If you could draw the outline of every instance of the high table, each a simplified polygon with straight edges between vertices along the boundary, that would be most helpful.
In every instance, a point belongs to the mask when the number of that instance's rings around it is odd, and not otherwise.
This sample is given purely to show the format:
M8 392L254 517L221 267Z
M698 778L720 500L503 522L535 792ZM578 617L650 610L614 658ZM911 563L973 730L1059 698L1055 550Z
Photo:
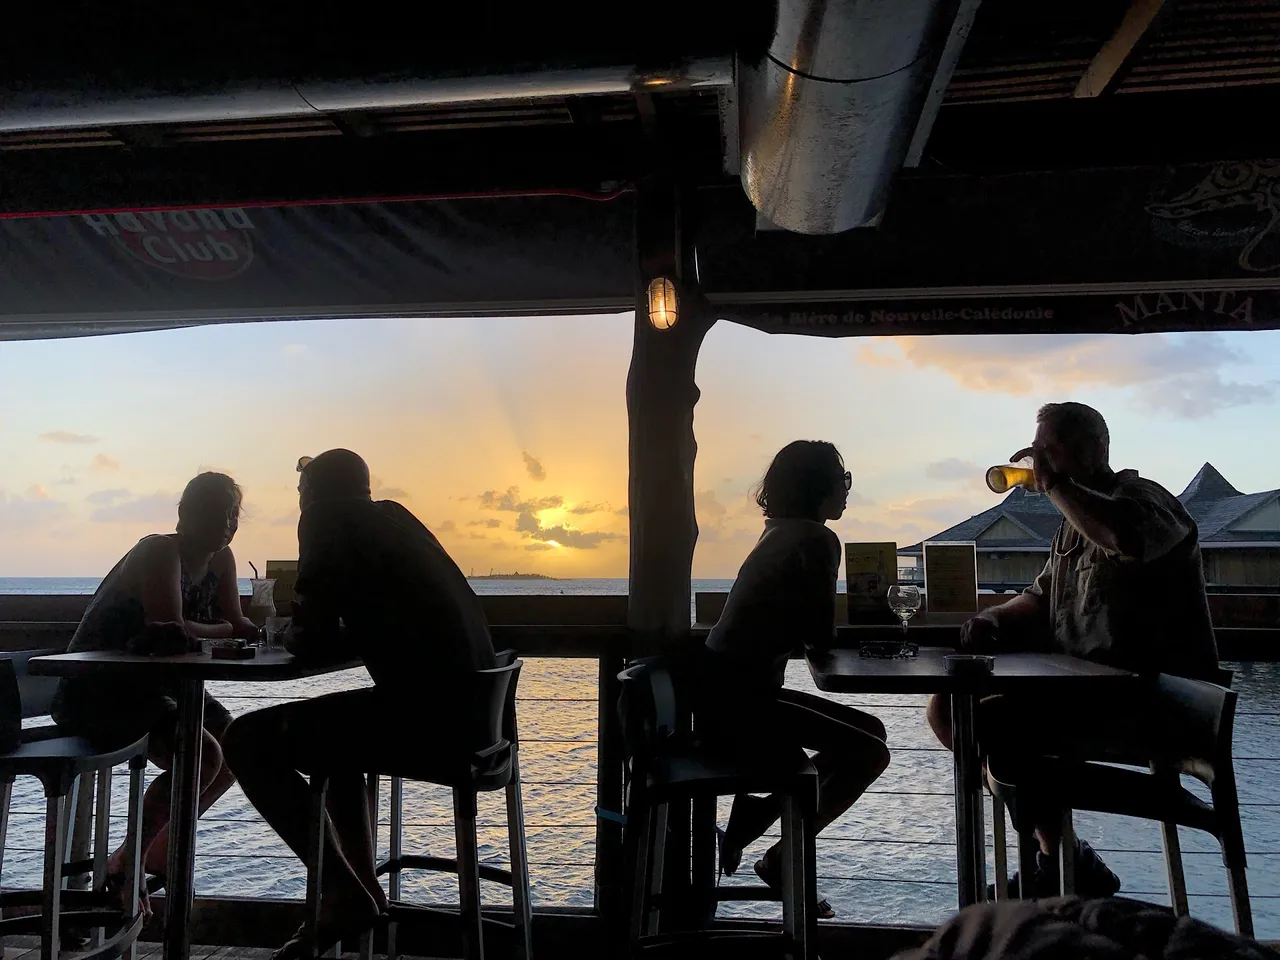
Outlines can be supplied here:
M205 682L210 681L278 682L325 674L359 666L359 661L319 663L299 661L285 651L259 652L253 660L214 660L209 653L191 653L173 656L150 656L114 651L94 651L33 658L28 665L30 674L65 677L106 678L114 674L127 675L131 681L163 683L178 693L178 724L172 768L171 812L166 887L166 918L163 955L166 960L188 960L190 952L190 918L193 901L195 842L198 812Z
M946 656L957 652L950 648L922 648L914 659L864 658L857 649L837 649L809 653L808 664L816 686L826 692L877 694L951 694L958 898L961 909L986 898L983 790L982 770L975 721L978 700L987 695L1008 694L1029 697L1067 692L1086 702L1091 698L1122 695L1139 682L1139 675L1066 655L1042 653L1003 653L995 656L994 671L988 675L952 675L946 671Z

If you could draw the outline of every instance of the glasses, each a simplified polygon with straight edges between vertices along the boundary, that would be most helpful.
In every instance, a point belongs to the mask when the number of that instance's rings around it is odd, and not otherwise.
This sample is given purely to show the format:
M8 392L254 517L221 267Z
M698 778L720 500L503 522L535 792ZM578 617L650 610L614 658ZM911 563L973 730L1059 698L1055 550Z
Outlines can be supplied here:
M846 491L851 491L852 485L852 477L851 472L847 471L843 475L843 483Z
M296 469L300 474L303 470L314 458L310 456L301 456L298 461Z

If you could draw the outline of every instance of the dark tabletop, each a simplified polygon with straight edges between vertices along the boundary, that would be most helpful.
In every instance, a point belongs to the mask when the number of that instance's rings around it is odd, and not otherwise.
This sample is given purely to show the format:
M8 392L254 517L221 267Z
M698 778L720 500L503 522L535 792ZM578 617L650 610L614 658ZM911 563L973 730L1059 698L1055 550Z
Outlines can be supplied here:
M285 681L320 675L361 666L358 660L331 662L300 661L285 651L260 651L255 658L247 660L215 660L209 653L191 653L172 656L149 656L118 651L97 651L63 654L32 658L28 664L28 672L33 675L72 677L100 676L106 673L127 672L135 676L165 681L186 680L225 681Z
M883 659L863 657L857 649L839 649L811 653L807 659L816 687L827 692L915 694L958 692L995 693L1044 693L1063 689L1078 690L1085 686L1096 692L1118 690L1140 679L1137 674L1061 654L1037 653L1005 653L995 655L994 671L991 675L964 676L947 674L945 657L956 652L949 648L922 647L914 659Z

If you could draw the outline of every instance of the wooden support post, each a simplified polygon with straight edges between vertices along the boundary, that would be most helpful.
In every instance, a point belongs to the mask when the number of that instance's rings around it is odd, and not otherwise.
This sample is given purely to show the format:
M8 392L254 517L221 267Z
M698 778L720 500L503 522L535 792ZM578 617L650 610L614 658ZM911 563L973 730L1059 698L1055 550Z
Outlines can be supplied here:
M682 244L680 196L670 181L657 177L640 182L636 198L637 294L632 363L628 374L630 559L628 622L640 650L656 651L687 642L691 624L691 565L698 532L694 507L694 466L696 451L692 414L700 393L694 381L699 347L716 318L696 288L692 257ZM689 806L681 803L672 819L664 880L666 902L683 903L690 884ZM675 283L678 299L677 320L662 330L651 322L648 293L650 282L663 277Z
M694 377L699 348L715 318L693 281L694 272L684 262L692 256L681 247L681 207L673 186L659 180L642 182L636 195L637 292L632 363L628 374L630 558L628 621L639 642L660 645L687 637L691 623L691 566L697 531L694 507L694 467L696 444L693 429L693 412L700 395ZM657 329L650 323L647 299L648 284L658 276L675 280L679 296L678 321L668 329Z

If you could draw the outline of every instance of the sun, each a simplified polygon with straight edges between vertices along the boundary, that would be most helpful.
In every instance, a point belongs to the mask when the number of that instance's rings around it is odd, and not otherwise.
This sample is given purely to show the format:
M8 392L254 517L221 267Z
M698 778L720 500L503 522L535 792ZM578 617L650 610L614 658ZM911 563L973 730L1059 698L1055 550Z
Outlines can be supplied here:
M561 548L562 546L558 541L554 540L546 540L545 543L554 548Z

